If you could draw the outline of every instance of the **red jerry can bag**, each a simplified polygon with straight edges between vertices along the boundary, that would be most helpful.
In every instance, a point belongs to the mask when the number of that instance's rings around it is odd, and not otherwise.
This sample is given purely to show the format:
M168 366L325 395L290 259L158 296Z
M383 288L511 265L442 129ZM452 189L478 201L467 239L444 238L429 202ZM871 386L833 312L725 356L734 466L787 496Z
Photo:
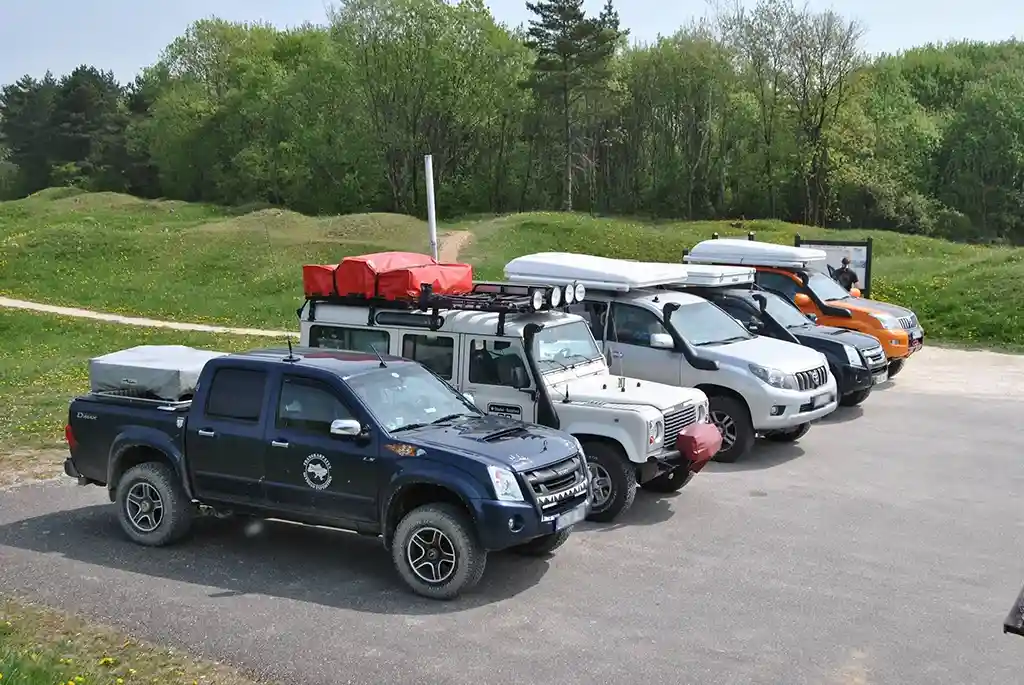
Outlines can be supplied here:
M377 289L379 297L390 299L406 299L419 297L422 284L430 284L435 295L460 295L472 292L473 286L472 266L466 264L452 263L450 264L435 264L403 268L382 273L378 276Z
M723 440L722 435L718 427L711 423L695 423L681 430L676 438L676 446L682 455L689 459L691 463L691 471L698 472L714 457L721 448Z
M334 275L335 293L342 296L355 295L371 298L380 296L381 292L378 285L380 275L388 272L415 267L438 264L430 255L409 252L393 251L344 258L338 265Z
M336 265L303 265L303 288L305 297L324 297L336 295L335 281Z

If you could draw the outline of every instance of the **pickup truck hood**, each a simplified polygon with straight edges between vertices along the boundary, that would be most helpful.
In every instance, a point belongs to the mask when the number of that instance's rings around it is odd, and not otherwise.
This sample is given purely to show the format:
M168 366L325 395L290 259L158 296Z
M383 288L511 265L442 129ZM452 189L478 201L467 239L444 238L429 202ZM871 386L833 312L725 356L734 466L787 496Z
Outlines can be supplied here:
M703 400L704 394L697 390L613 375L597 374L570 379L551 385L549 391L554 402L563 397L567 388L570 401L589 402L603 402L630 405L642 405L651 406L663 411L685 402ZM620 378L624 380L624 390L620 388Z
M768 368L774 368L786 373L795 373L810 370L823 364L821 353L801 345L764 336L757 336L751 339L720 345L708 345L698 348L701 353L719 361L746 368L747 364L753 363Z
M467 419L457 419L449 425L427 426L394 433L392 437L394 442L408 444L422 448L428 452L433 449L456 452L469 456L479 456L482 462L490 462L519 471L531 470L552 464L570 457L577 453L577 445L566 433L535 424L530 424L496 415L486 415Z
M817 325L812 325L789 330L793 335L806 344L809 340L822 340L833 341L846 344L861 350L872 349L880 346L877 339L872 336L858 332L831 326Z
M867 313L882 313L897 317L909 317L913 315L913 311L903 307L889 303L862 298L851 297L846 299L831 301L826 303L833 306L838 306L857 311L861 311Z

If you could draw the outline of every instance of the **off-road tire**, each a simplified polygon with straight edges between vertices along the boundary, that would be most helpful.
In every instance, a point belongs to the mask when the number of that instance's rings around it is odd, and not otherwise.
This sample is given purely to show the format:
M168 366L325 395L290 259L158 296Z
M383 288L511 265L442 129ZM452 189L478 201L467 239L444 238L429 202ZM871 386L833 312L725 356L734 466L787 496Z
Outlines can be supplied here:
M725 432L723 430L723 446L715 456L713 460L724 463L732 463L749 453L754 444L756 435L752 423L748 409L742 402L732 397L724 395L711 395L709 399L709 414L713 418L716 413L720 412L731 418L736 430L736 435L733 444L727 449L725 448L726 438Z
M148 462L132 467L121 476L116 489L115 499L118 509L118 520L125 534L134 542L141 545L158 547L173 544L186 536L191 528L195 514L194 508L175 472L169 465L159 462ZM143 531L134 524L128 514L128 496L134 486L146 483L158 493L162 505L161 518L153 531L149 532Z
M438 502L421 506L406 514L398 523L391 547L393 562L401 578L417 594L434 600L451 600L470 590L480 581L486 568L487 552L480 543L469 515L461 508L451 504ZM454 549L455 567L451 575L441 582L435 583L428 582L417 575L408 559L410 542L417 534L431 528L442 532Z
M692 479L689 469L685 466L681 466L668 473L660 475L646 482L640 484L640 487L646 491L658 493L669 493L676 492L683 488Z
M889 361L888 368L888 378L890 379L894 377L904 368L906 360L904 359L893 359Z
M520 555L537 557L544 556L551 553L562 545L569 539L573 526L557 531L557 532L533 539L526 543L512 547L510 551Z
M811 424L808 422L792 428L779 431L774 431L765 435L766 439L771 441L784 443L793 442L800 439L810 430Z
M841 396L839 404L845 407L852 407L861 404L872 393L872 388L869 387L864 389L852 392Z
M610 522L630 508L634 502L637 488L637 480L634 466L628 460L620 448L598 441L583 444L588 466L592 462L608 473L611 485L611 492L606 502L599 511L592 508L586 520L597 522Z

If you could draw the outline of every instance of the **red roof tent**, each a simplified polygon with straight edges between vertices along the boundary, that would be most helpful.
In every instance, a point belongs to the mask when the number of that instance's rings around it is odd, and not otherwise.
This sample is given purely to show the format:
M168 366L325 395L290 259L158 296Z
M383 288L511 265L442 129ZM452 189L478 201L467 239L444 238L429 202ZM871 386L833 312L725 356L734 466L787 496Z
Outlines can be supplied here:
M303 284L305 297L358 296L369 298L403 299L414 298L419 295L421 283L430 283L437 294L466 294L472 291L472 266L459 263L443 264L426 255L416 253L393 251L344 258L338 265L303 265Z

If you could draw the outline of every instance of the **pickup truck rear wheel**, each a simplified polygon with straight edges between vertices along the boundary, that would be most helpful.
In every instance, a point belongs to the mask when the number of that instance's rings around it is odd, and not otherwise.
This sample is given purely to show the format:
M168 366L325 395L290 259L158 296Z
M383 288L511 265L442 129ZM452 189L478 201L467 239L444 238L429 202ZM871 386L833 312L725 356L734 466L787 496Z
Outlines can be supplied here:
M135 466L123 474L117 486L115 499L119 509L119 519L122 529L133 542L148 546L162 546L174 543L184 537L190 530L193 518L192 506L175 473L169 466L158 462L149 462Z
M536 538L526 543L512 547L510 551L525 556L545 556L564 544L569 538L572 528L570 527L547 535Z
M712 423L718 427L722 435L722 446L714 458L716 462L733 463L742 456L746 455L754 445L755 433L749 412L743 403L732 397L724 395L712 395L709 399L709 416Z
M593 493L593 499L590 513L586 520L600 522L609 522L627 510L634 502L637 486L635 469L620 449L604 442L592 441L583 445L589 468Z
M398 523L392 546L393 561L401 577L412 590L421 596L441 600L451 600L474 587L482 577L486 566L487 553L476 537L474 528L468 515L458 507L445 503L432 503L413 509Z

